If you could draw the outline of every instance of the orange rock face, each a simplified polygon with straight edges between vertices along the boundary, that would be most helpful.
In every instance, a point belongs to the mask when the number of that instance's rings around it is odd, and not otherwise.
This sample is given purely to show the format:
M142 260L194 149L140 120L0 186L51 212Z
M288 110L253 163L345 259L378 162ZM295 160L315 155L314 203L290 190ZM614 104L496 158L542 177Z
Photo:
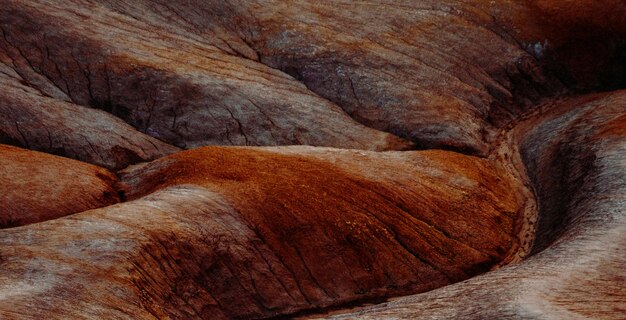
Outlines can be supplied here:
M488 161L472 161L467 157L448 152L369 154L331 150L322 153L316 150L284 150L299 155L263 150L211 148L180 153L124 173L122 179L129 199L136 198L154 190L187 185L196 185L219 194L232 205L238 220L252 228L274 261L269 266L262 253L249 252L249 275L233 275L242 286L222 284L218 271L206 281L216 286L210 295L220 297L235 296L255 311L251 316L274 312L286 307L314 308L354 300L379 297L393 292L422 291L456 281L486 270L504 258L512 246L515 216L520 206L513 190L519 187ZM241 316L231 302L221 301L221 312L230 317ZM260 275L268 272L267 267L281 271L281 275L268 284ZM219 260L235 261L241 258L227 251ZM146 275L141 276L147 292L155 292ZM244 285L250 281L254 283L265 282L265 286L254 290ZM375 171L377 175L363 174L361 170ZM202 255L214 256L208 252Z
M237 0L176 1L4 0L0 12L0 318L173 319L252 319L292 317L479 319L522 318L538 319L623 318L626 211L626 96L625 89L626 5L621 1L497 1L475 0L373 1Z
M8 146L0 145L0 213L0 228L13 227L52 219L95 208L107 206L119 202L118 195L113 186L116 180L115 176L107 170L81 162Z

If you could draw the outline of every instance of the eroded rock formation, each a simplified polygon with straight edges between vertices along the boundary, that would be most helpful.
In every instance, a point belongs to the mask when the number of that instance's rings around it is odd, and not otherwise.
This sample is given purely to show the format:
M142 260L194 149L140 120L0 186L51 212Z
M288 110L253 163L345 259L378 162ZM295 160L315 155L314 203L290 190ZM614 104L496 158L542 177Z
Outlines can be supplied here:
M544 105L541 112L522 122L513 130L521 136L521 149L538 195L540 211L533 256L523 262L473 279L424 294L403 298L392 302L335 318L378 319L382 318L411 319L418 317L442 319L524 318L535 319L624 319L626 295L624 285L626 254L626 158L626 117L626 91L613 93L590 95Z
M107 206L119 202L118 194L114 187L117 178L110 172L101 168L81 162L37 152L30 151L0 144L0 209L0 228L12 227L44 221L95 208Z
M54 275L51 264L63 269L66 275L47 280L49 287L40 289L39 295L68 316L81 316L82 309L72 310L79 299L88 309L99 307L102 301L116 301L121 293L142 311L123 311L135 318L146 312L177 318L202 317L234 318L270 316L405 293L428 290L458 281L487 270L510 254L515 240L515 219L523 199L514 192L522 186L495 163L446 151L375 153L291 147L275 149L205 148L180 153L122 171L119 189L129 201L120 205L84 212L69 219L49 221L32 226L41 237L41 243L23 235L34 232L29 227L7 233L2 239L4 253L25 250L45 253L48 259L37 264L9 263L12 272L31 272ZM6 306L25 315L40 312L30 295L19 303ZM78 276L95 256L107 256L107 260L91 267L100 275L96 279L91 272ZM75 290L93 281L99 281L104 292L94 288L88 296ZM70 244L86 249L79 257L65 251ZM102 316L115 316L120 310L102 311ZM63 237L49 238L47 234L59 232Z
M626 46L626 6L621 1L591 2L446 0L442 1L180 1L6 0L0 8L0 261L0 318L245 319L300 316L333 317L325 312L408 295L376 306L339 312L338 318L620 318L624 315L626 246L626 92L616 90L625 86L623 50Z
M49 2L45 1L7 1L0 12L2 18L4 65L14 70L15 81L27 83L43 95L107 111L133 125L137 130L180 147L194 147L211 144L242 145L269 145L304 144L378 150L408 148L411 144L391 135L368 128L355 122L333 103L321 98L286 74L245 58L229 54L195 36L188 37L169 30L164 24L159 27L133 18L132 12L125 14L107 8L104 4L66 1Z

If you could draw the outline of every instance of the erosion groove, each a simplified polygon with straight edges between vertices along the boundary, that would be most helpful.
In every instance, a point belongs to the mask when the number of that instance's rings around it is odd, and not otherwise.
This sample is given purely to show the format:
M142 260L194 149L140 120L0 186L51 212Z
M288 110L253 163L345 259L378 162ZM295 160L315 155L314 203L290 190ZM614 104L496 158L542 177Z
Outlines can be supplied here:
M625 158L626 144L624 140L626 125L624 114L626 107L626 91L573 98L545 106L550 110L537 113L521 122L512 130L520 139L521 151L537 194L540 211L533 250L536 254L521 263L424 294L407 297L345 315L337 315L332 318L378 319L382 318L411 319L418 317L445 319L468 318L472 319L497 317L542 319L577 318L599 318L622 319L624 314L623 302L626 297L622 289L624 273L621 267L626 260L624 232L626 195Z
M310 318L359 319L625 319L626 309L626 108L625 73L626 5L621 0L561 2L544 0L512 1L458 0L390 1L220 0L192 1L52 0L5 0L0 8L0 286L0 319L225 319Z

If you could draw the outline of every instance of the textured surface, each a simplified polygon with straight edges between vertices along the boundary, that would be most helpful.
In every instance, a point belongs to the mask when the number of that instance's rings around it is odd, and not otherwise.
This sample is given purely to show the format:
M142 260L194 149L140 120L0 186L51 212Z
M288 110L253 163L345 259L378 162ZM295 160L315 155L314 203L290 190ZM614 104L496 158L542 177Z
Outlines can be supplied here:
M107 170L77 161L3 145L0 146L0 228L13 227L48 220L91 209L110 205L119 201L118 195L113 186L116 180L115 176Z
M408 148L409 143L391 135L364 127L350 118L337 106L317 96L300 83L285 74L248 59L228 54L196 37L189 37L170 32L164 25L158 27L133 19L132 15L120 14L99 4L76 4L70 1L7 1L0 10L4 38L0 42L7 67L13 68L19 79L49 96L105 110L123 119L142 132L181 147L193 147L216 144L237 145L265 145L304 144L378 150Z
M66 102L43 96L33 89L20 83L15 72L0 65L0 68L8 74L0 73L0 112L3 116L0 120L0 142L7 143L44 152L61 155L112 169L124 168L130 164L154 159L179 150L158 140L141 133L119 119L101 111L89 109Z
M4 0L0 12L0 318L17 319L155 319L247 319L300 316L354 318L544 319L625 318L626 144L626 80L626 4L622 0L594 1L379 0L363 1L325 0L136 0Z
M538 192L541 211L534 249L538 253L525 261L473 279L424 294L408 297L346 315L339 315L335 318L374 319L386 318L401 319L413 319L417 317L444 319L522 318L527 319L623 319L626 312L626 272L623 267L626 262L626 120L626 91L579 97L543 106L553 110L533 116L513 130L523 134L521 150L528 165L530 175Z
M514 193L520 186L493 162L442 151L399 153L375 153L291 147L275 149L205 148L180 153L121 172L121 187L129 202L112 207L85 212L68 219L39 224L36 228L40 242L24 235L34 232L25 229L3 234L2 241L5 252L21 251L27 240L28 248L54 258L55 262L41 261L35 266L23 264L23 260L1 267L14 275L26 272L44 273L53 279L35 295L25 295L19 304L0 304L0 313L9 311L34 316L44 311L37 301L49 301L59 314L80 316L84 310L100 307L105 318L120 312L101 302L118 300L117 289L111 292L93 289L87 296L76 290L97 280L103 288L119 288L140 310L122 312L132 318L147 312L179 318L200 317L260 317L325 307L348 302L432 289L483 272L506 257L514 241L514 219L522 200ZM101 263L91 266L90 272L70 281L49 266L59 260L64 273L74 274L95 260ZM83 242L71 246L89 250L77 255L67 247L77 239ZM76 300L65 301L75 296L86 306L73 311ZM62 237L48 237L51 232ZM112 260L99 260L105 255ZM13 283L5 279L3 286Z

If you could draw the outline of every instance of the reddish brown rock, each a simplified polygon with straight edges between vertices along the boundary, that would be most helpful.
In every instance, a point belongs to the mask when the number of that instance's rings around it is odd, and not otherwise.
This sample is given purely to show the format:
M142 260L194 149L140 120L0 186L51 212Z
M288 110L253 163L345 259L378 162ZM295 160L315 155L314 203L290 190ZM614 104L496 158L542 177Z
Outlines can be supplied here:
M429 319L456 319L515 318L546 319L622 319L626 310L623 303L626 299L626 273L623 267L626 262L626 127L626 90L610 93L583 96L545 105L514 129L513 134L519 137L522 153L538 196L540 211L533 256L523 262L473 279L424 294L407 297L345 315L335 316L340 319L413 319L417 317Z
M192 147L211 144L258 145L303 144L370 149L407 148L402 142L356 125L332 103L320 98L316 94L335 103L362 124L411 139L424 148L447 148L484 155L494 132L493 128L513 118L544 96L558 93L565 88L556 78L542 71L543 61L553 47L563 48L568 33L554 31L567 22L553 19L554 9L521 3L459 2L455 1L391 4L354 3L339 5L305 2L211 1L193 4L136 1L132 4L119 1L71 3L41 0L37 2L8 2L5 10L4 45L15 65L30 83L80 104L102 108L122 118L143 132L182 147ZM78 27L85 16L93 22L88 26ZM60 44L56 39L72 39L70 46ZM376 24L366 23L374 18L371 12L376 12ZM40 85L39 78L48 78L47 85ZM603 61L611 61L611 49ZM178 14L172 23L172 11ZM125 41L110 41L122 37Z
M509 255L515 241L515 218L523 200L516 191L523 187L494 162L443 151L377 153L296 147L272 149L204 148L183 152L124 170L121 187L130 202L36 225L30 229L0 234L1 256L25 250L39 259L28 264L17 257L2 264L3 270L10 270L0 282L0 287L15 285L21 281L40 281L33 278L22 279L26 267L35 270L33 277L45 277L33 292L15 298L9 289L3 296L17 302L10 306L0 303L0 314L40 315L47 311L38 301L47 301L55 313L73 317L90 315L95 309L102 316L196 318L254 318L285 314L411 292L430 290L485 271ZM39 239L25 238L25 231ZM77 288L90 286L88 293Z
M14 227L61 217L67 215L113 204L119 201L118 195L113 186L117 178L107 170L73 160L63 158L4 145L0 145L0 228Z
M28 2L9 1L4 8L3 47L27 82L51 95L107 110L150 135L184 148L210 144L249 145L303 144L366 149L401 149L410 147L405 141L358 126L340 109L367 126L413 140L420 148L441 148L485 155L498 128L525 112L544 97L559 94L568 88L617 85L625 81L620 75L621 50L626 29L624 4L590 5L591 10L578 10L585 5L567 6L548 2L434 1L368 2L332 4L303 1L210 1L172 4L168 1L84 1L79 3L41 0ZM92 22L86 26L80 23L87 17Z
M315 313L429 291L340 316L346 318L529 318L533 319L620 318L624 312L625 220L625 92L576 95L582 92L625 87L626 7L622 1L491 1L483 0L367 1L226 1L6 0L0 10L0 141L121 170L119 184L108 171L67 159L41 155L17 159L6 157L7 207L22 202L38 210L27 210L30 225L0 230L0 318L53 318L200 319L284 317ZM181 152L177 149L217 144L270 146L300 144L351 149L308 147L210 147ZM111 192L108 203L90 199L94 183ZM28 171L33 165L42 174L15 179L15 170ZM453 150L378 152L352 150L403 150L416 147ZM33 182L37 191L13 186ZM68 196L57 196L56 190L68 190Z

